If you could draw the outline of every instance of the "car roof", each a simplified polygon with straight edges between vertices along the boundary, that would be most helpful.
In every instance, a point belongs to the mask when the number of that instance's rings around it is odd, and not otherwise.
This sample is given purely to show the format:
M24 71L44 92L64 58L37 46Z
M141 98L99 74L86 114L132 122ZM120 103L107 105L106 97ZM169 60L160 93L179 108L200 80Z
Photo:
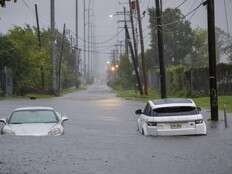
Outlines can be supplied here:
M13 111L18 111L31 110L49 110L53 111L55 109L51 107L20 107L22 108L17 108Z
M192 99L184 98L168 98L164 99L159 99L151 101L149 101L150 104L153 110L154 109L166 107L176 107L181 106L192 107L196 107L196 105Z

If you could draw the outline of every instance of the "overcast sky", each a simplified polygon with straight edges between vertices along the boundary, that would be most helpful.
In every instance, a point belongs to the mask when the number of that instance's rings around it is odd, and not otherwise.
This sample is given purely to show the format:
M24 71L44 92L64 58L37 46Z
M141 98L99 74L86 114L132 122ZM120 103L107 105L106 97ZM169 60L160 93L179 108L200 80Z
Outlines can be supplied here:
M34 12L34 4L37 3L38 5L39 15L41 27L46 28L50 26L50 0L18 0L18 3L7 2L7 8L0 8L0 33L6 33L8 29L16 25L23 25L27 24L36 25L35 17ZM120 18L116 16L112 18L109 17L110 14L114 14L118 11L121 11L127 0L91 0L93 1L95 17L91 17L95 21L96 29L96 36L97 42L101 42L107 40L116 34L120 30L117 27L117 20ZM61 32L64 22L74 33L75 29L75 0L55 0L56 6L56 26ZM216 25L227 31L225 14L225 10L223 0L215 0L216 16ZM207 24L206 15L206 8L201 6L193 17L189 16L189 17L193 27L201 27L206 28ZM183 14L186 14L197 6L202 0L187 0L187 2L183 5L181 7ZM79 32L80 38L83 38L83 0L79 0ZM228 15L229 21L229 29L231 34L232 28L232 0L226 0L227 4ZM149 45L149 41L148 32L149 32L147 20L149 19L147 15L143 20L143 24L146 47ZM185 0L163 0L163 4L164 8L171 7L175 7ZM120 40L120 37L114 39L110 42L104 45L99 46L99 51L105 53L110 51L109 46L116 44L116 40ZM146 10L149 7L153 7L155 0L140 0L141 4L142 11ZM104 62L109 58L109 54L99 54L99 60L103 60L100 62ZM80 40L80 46L83 47L83 42ZM88 0L86 0L86 4L88 4Z

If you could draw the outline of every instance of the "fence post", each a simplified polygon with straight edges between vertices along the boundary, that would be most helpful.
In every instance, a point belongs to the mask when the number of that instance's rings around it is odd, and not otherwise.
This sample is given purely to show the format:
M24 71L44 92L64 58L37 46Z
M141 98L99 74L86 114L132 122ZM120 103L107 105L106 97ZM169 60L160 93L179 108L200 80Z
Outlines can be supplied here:
M226 105L224 103L224 118L225 128L228 128L227 115L226 109Z

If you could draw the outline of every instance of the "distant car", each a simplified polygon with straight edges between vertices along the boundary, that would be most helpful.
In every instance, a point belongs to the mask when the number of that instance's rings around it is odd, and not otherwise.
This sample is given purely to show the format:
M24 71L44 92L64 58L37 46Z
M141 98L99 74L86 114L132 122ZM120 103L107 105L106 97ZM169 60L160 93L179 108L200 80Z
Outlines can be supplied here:
M163 99L151 101L148 101L143 111L141 109L137 109L136 114L139 115L137 122L139 132L145 135L153 135L157 136L162 135L207 135L207 128L203 118L202 114L200 114L201 108L197 107L193 100L189 99L173 98Z
M45 135L58 136L64 134L64 129L63 125L64 121L68 120L67 116L62 116L60 113L56 112L53 108L49 107L24 107L26 108L21 108L15 109L7 119L0 119L0 122L4 125L1 129L1 134L13 135L24 136L47 136Z

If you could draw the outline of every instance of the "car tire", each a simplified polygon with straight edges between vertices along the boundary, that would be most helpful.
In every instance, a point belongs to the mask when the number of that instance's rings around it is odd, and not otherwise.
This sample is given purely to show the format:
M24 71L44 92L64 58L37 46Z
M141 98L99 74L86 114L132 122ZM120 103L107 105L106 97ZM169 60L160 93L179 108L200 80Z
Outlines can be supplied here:
M144 135L144 131L142 127L142 131L141 134Z

